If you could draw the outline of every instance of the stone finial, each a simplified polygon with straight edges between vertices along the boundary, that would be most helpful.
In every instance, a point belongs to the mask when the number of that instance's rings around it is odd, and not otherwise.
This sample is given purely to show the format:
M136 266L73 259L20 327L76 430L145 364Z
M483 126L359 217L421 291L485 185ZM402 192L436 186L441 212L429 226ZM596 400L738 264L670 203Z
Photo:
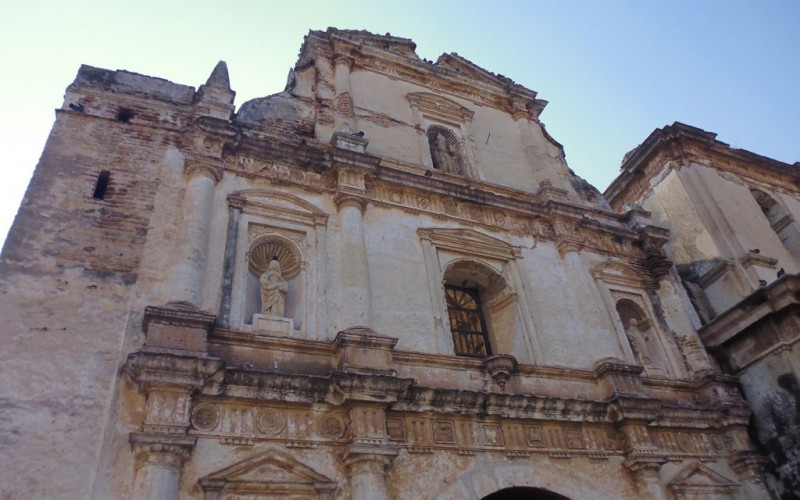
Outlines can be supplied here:
M205 85L208 87L226 90L231 90L228 71L225 61L220 60L217 64L208 79Z

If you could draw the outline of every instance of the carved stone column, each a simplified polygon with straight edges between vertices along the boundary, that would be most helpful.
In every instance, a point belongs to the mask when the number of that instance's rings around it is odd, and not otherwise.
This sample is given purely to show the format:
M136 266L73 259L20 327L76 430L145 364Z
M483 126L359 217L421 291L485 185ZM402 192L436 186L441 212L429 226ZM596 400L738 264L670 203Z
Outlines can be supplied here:
M208 229L215 185L222 178L222 166L209 159L188 159L184 171L188 180L183 201L182 214L178 244L176 251L179 261L173 266L172 279L174 286L171 297L175 300L187 302L202 307L203 286L208 240Z
M667 461L662 458L658 457L631 457L624 462L624 466L628 469L633 476L635 480L641 496L658 500L667 500L664 492L659 484L659 478L661 466Z
M186 436L179 436L166 438L139 434L132 434L130 440L136 463L136 471L133 498L140 499L177 500L179 496L180 472L184 462L190 454L197 438Z
M351 90L350 73L353 62L352 58L341 54L334 55L334 83L335 87L334 110L334 119L336 131L348 134L354 134L358 131L356 121Z
M386 480L386 470L390 463L391 458L383 455L369 454L355 454L349 455L345 462L347 472L349 479L352 500L384 500L389 498Z
M389 498L386 480L386 471L391 461L398 453L398 448L389 444L389 437L386 430L384 404L355 404L350 411L352 427L353 440L345 456L344 462L346 467L353 500L381 500Z

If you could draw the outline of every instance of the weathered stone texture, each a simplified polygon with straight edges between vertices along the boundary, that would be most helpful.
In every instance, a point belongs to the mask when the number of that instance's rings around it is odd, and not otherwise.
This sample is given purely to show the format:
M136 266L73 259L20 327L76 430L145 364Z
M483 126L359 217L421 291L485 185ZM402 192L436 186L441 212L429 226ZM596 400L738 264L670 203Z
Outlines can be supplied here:
M707 356L696 330L701 325L662 246L671 238L641 207L612 211L604 197L569 170L561 148L538 119L546 103L532 91L450 53L433 63L420 60L410 39L331 29L309 33L284 91L235 106L224 61L198 89L128 72L82 67L66 98L2 256L0 289L7 347L1 356L4 414L0 458L0 493L7 496L90 498L481 498L509 487L528 487L576 498L756 497L761 494L759 461L745 430L750 415L734 384ZM281 265L281 307L265 307L259 280L274 258ZM701 249L686 248L676 262L703 251L716 258L708 231ZM97 174L111 172L103 199L92 198ZM748 266L772 262L751 255Z

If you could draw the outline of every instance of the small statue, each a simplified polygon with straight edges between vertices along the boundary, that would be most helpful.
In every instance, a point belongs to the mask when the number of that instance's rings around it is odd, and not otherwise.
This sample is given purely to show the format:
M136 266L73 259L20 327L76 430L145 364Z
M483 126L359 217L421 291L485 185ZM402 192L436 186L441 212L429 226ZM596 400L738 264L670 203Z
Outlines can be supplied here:
M434 167L444 172L460 174L462 173L459 154L447 141L443 134L438 133L431 147L431 151Z
M282 277L280 264L277 259L272 259L269 264L267 271L262 274L259 280L261 295L261 301L262 305L261 310L261 314L284 317L285 303L285 297L288 291L288 284Z
M648 335L648 331L642 331L638 320L633 318L629 320L626 330L625 331L638 362L644 365L650 365L651 359L647 345Z

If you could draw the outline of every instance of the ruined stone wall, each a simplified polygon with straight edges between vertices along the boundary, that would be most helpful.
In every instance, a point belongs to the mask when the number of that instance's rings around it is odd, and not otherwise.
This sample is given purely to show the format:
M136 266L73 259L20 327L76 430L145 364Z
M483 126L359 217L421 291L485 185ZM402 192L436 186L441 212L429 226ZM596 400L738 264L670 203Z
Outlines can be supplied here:
M8 412L2 461L3 494L103 498L231 498L244 493L268 497L275 492L323 498L475 498L512 485L538 486L573 497L631 498L701 490L736 499L757 490L757 467L733 467L738 457L752 454L743 427L748 415L729 380L717 374L700 348L693 317L661 250L669 235L639 209L621 215L607 210L602 199L574 186L559 147L537 122L544 104L530 91L448 54L433 66L418 59L409 40L335 30L310 34L286 91L243 104L237 116L224 62L198 90L133 73L84 67L71 87L2 257L3 310L10 340L2 358ZM456 357L443 284L480 288L491 351ZM452 135L441 135L461 172L435 168L423 126L450 124ZM275 258L281 263L286 293L278 312L266 311L261 281ZM97 172L109 170L111 180L101 200L92 198Z
M165 154L179 145L181 136L169 128L185 119L174 103L165 103L153 89L147 89L148 79L130 74L139 93L148 93L146 99L126 93L125 82L113 82L113 72L97 72L84 67L68 92L16 219L4 247L0 267L5 346L0 361L3 367L2 390L5 405L2 492L7 495L49 496L53 492L50 478L60 477L60 493L79 498L90 494L96 471L100 469L99 454L109 424L119 367L127 353L122 347L130 330L141 343L140 314L131 305L152 227L151 218L159 201L164 199ZM93 198L99 173L106 170L111 176L101 199ZM184 105L194 89L168 84L183 92ZM63 474L64 463L74 464L71 474ZM174 189L166 196L173 199L181 191ZM109 87L123 95L109 95ZM161 237L165 227L155 231Z

